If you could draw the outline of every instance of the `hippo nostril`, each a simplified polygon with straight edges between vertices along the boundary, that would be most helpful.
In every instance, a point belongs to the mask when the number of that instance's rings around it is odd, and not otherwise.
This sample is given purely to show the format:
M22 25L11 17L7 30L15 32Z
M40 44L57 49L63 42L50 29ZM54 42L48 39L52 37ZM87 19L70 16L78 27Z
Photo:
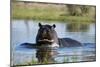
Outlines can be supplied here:
M43 34L42 37L42 39L48 39L48 36L45 34Z
M46 35L46 32L43 32L43 35Z

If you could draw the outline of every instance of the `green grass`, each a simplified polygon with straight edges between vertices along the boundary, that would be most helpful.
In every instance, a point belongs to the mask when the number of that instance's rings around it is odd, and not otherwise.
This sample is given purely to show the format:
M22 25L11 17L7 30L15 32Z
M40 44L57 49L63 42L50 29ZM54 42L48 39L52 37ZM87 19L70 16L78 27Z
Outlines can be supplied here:
M39 7L41 8L37 7L32 6L34 7L27 7L24 5L17 6L19 5L15 3L13 3L12 6L12 18L15 19L27 19L38 20L42 20L57 21L63 21L67 22L65 21L76 22L91 22L95 21L95 18L93 18L89 16L74 16L66 15L68 12L65 10L64 10L54 7L49 7L51 6L45 7ZM64 9L64 7L62 8Z
M69 61L68 57L64 57L63 63L65 63L69 62Z
M74 56L70 59L72 59L72 62L77 62L78 57L76 56Z
M33 59L32 61L24 64L20 64L14 65L14 67L27 66L40 64L47 64L58 63L56 61L54 62L48 62L46 59L44 62L40 63L37 63L39 62ZM68 57L66 57L68 56L64 57L64 59L62 63L69 63L70 62ZM76 57L78 56L72 56L71 58L72 62L76 62L78 58Z

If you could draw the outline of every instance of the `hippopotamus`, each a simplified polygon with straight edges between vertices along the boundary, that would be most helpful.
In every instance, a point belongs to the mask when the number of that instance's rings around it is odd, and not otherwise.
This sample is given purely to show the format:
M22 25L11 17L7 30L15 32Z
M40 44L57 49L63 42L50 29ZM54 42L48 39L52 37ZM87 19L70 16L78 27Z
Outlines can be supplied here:
M59 38L56 31L55 30L56 26L54 23L51 27L51 25L43 25L40 23L38 24L39 28L36 38L36 44L39 46L43 44L44 44L44 47L76 47L74 46L78 47L76 46L82 46L82 45L79 41L69 38ZM48 43L49 45L50 46L47 45Z
M36 43L35 44L29 43L25 43L21 45L26 45L26 47L32 48L36 48L37 49L36 53L36 57L40 63L47 61L49 62L53 62L54 60L54 56L58 54L56 49L60 47L73 47L82 46L82 44L80 42L70 38L58 38L57 32L55 31L56 25L55 24L51 25L45 24L47 25L42 25L40 22L38 25L39 27L36 38Z

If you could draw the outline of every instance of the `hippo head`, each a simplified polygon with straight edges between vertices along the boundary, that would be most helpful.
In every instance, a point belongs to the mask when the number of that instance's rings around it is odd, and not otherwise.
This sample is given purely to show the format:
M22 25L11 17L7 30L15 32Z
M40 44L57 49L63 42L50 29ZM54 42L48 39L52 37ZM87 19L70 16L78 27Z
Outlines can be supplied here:
M39 43L45 44L52 43L55 41L55 36L57 36L56 31L54 30L56 26L55 24L51 25L43 25L40 23L38 24L39 28L38 33L36 38L36 42Z

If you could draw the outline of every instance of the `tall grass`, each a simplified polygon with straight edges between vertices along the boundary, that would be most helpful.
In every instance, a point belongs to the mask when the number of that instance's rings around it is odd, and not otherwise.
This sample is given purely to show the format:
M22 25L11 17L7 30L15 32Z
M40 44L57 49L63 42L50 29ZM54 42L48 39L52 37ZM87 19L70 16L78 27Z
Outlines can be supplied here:
M94 20L96 19L89 15L87 16L74 16L67 13L69 13L66 6L64 5L58 5L48 4L50 5L46 4L42 4L32 3L30 4L32 5L28 5L31 3L26 3L21 2L23 3L17 2L13 2L12 5L12 18L15 19L27 19L40 20L44 20L59 21L70 21L74 22L72 21L77 22L91 22L96 21ZM38 5L33 5L36 4ZM95 13L94 11L93 13Z

